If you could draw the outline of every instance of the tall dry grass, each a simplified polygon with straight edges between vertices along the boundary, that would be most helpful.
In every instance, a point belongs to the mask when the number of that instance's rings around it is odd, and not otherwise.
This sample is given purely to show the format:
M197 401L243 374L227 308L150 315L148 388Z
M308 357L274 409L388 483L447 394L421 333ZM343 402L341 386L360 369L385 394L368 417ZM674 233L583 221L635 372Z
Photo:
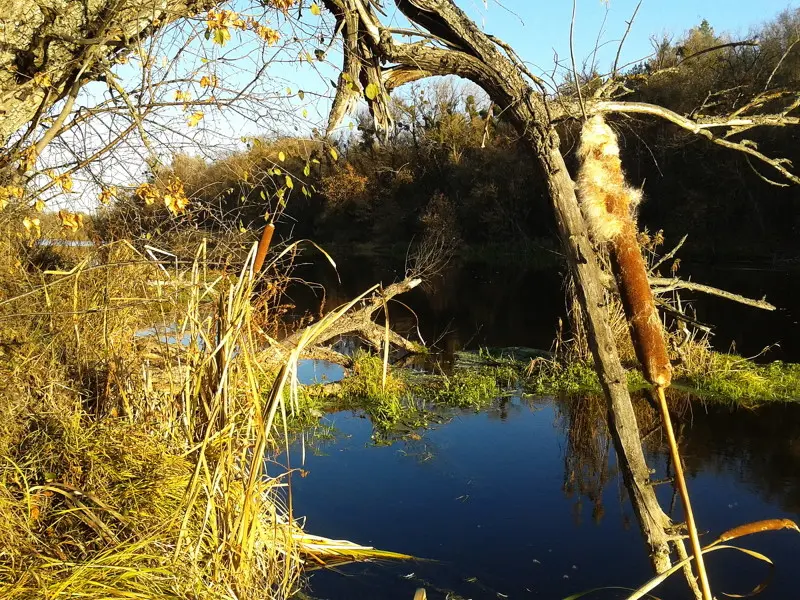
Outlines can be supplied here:
M159 265L125 241L85 250L68 269L43 270L17 250L30 242L7 221L1 242L7 253L0 279L0 516L0 598L284 598L297 587L304 564L394 555L308 535L300 529L287 498L288 473L266 473L266 453L286 445L281 431L275 431L276 415L293 410L299 354L351 306L341 307L305 331L300 345L275 376L253 358L264 338L263 323L269 320L270 303L252 301L257 295L252 267L255 247L237 272L209 270L206 248L201 244L190 265Z

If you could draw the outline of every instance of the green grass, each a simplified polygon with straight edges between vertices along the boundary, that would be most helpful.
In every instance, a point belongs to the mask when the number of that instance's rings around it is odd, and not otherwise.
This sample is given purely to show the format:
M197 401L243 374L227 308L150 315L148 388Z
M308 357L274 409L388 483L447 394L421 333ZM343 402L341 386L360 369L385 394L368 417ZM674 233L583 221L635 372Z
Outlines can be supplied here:
M495 373L490 372L490 369L480 369L478 370L459 370L448 376L442 376L440 385L433 391L433 399L437 402L450 406L462 408L470 408L478 410L487 406L502 393Z
M786 402L800 400L800 364L789 364L778 361L762 365L736 355L706 351L701 362L697 363L691 370L678 365L673 378L673 387L690 393L701 400L751 407L768 402ZM531 368L524 385L527 391L535 395L582 394L601 394L602 389L592 364L585 362L560 363L553 361L540 361ZM627 371L629 389L634 392L648 387L639 369L632 368Z
M800 401L800 364L789 364L778 361L767 364L758 364L736 355L717 353L712 353L703 372L694 373L678 380L678 383L689 387L703 399L725 403L749 406L753 406L768 402Z

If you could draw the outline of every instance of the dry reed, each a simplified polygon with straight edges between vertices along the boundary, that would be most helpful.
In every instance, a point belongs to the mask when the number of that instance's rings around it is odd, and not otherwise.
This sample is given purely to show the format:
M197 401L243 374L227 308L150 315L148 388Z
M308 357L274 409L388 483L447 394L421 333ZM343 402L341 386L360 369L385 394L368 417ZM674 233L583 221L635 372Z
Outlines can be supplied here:
M622 169L616 135L599 114L584 124L579 154L583 160L578 181L582 208L597 243L607 243L618 288L629 326L632 342L646 380L655 386L662 418L675 470L675 479L680 492L702 592L703 600L713 600L705 567L688 491L665 397L664 390L671 383L672 371L660 318L657 313L644 262L636 235L635 210L641 198L641 193L626 184Z
M302 342L274 379L252 358L264 335L254 317L254 246L238 276L208 269L204 244L181 273L167 271L129 244L121 242L87 251L71 268L46 272L29 262L12 262L0 278L0 328L0 520L0 596L12 599L78 597L175 598L287 598L297 585L303 566L320 562L402 557L356 545L330 541L304 533L291 512L285 473L265 473L265 453L287 443L273 425L276 413L289 413L296 402L296 371L300 353L353 304L340 308L306 330ZM9 254L19 239L3 239ZM259 316L262 323L271 307L262 303Z

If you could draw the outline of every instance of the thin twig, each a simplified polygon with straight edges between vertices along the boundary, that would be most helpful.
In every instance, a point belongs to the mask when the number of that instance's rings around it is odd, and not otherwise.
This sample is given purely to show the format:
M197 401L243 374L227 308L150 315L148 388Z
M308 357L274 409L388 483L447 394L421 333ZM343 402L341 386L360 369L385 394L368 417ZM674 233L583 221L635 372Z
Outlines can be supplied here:
M800 42L800 37L791 43L778 62L772 71L764 87L764 91L767 91L774 77L778 70L793 48Z
M688 234L685 234L681 239L677 245L669 252L663 256L648 270L648 274L652 274L663 264L669 260L672 259L688 238Z
M587 120L587 114L585 108L578 76L576 69L574 53L574 29L576 13L576 6L577 0L573 0L572 13L570 28L570 55L572 68L572 72L575 84L581 110L584 120Z
M630 31L639 9L643 1L641 0L637 3L630 20L627 22L627 26L619 45L617 51L613 65L611 76L612 78L617 75L617 71L618 63L623 46L628 35Z

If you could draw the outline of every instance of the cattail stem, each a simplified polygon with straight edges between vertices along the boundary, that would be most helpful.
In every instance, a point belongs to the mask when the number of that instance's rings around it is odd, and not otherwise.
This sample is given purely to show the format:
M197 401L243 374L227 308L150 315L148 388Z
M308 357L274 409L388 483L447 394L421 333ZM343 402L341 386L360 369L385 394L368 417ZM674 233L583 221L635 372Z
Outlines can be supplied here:
M647 272L637 238L635 207L641 199L641 193L626 183L619 155L617 136L599 115L584 123L579 154L583 160L578 179L582 208L595 242L608 244L613 269L623 306L630 328L631 339L645 379L657 389L662 420L668 438L672 460L675 467L675 478L682 500L703 600L713 600L705 568L680 457L663 391L670 384L672 372L662 327L647 276Z
M253 266L253 270L254 274L259 273L263 266L267 253L269 249L275 228L274 223L269 223L265 228L258 246L256 257Z
M668 441L675 474L675 481L682 499L685 517L695 562L703 600L713 600L700 544L689 495L684 476L682 464L665 397L664 387L657 386L657 393L661 415Z

